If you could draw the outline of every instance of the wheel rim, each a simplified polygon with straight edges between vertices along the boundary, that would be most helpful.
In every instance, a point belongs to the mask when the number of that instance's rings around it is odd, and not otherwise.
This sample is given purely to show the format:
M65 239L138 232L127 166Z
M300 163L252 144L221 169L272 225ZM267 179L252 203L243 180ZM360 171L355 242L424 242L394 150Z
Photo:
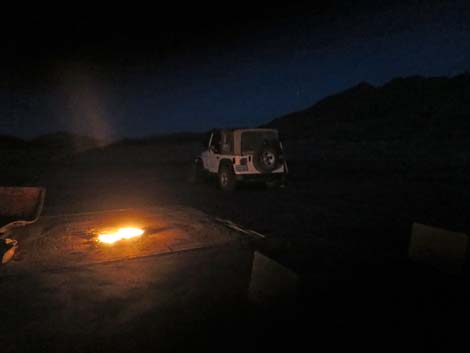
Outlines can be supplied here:
M228 176L226 172L222 172L220 176L220 181L223 186L226 186L228 183Z
M272 167L274 166L275 162L276 159L274 154L273 153L269 151L265 151L262 155L262 160L264 165L271 168Z

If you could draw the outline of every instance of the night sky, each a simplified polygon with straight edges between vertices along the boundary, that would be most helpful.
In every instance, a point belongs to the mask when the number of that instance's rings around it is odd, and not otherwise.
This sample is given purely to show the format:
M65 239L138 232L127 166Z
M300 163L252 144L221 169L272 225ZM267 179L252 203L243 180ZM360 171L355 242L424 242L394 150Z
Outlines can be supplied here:
M150 8L99 9L82 4L54 10L42 8L32 14L17 10L3 14L6 19L1 26L2 42L0 96L0 133L26 138L57 131L68 131L103 138L138 137L177 131L204 131L213 127L254 126L290 112L309 107L320 99L363 81L381 84L395 77L413 75L454 75L470 70L470 3L466 1L410 1L405 4L385 1L355 1L341 2L332 0L327 2L280 6L266 5L234 6L223 2L211 10L181 3Z

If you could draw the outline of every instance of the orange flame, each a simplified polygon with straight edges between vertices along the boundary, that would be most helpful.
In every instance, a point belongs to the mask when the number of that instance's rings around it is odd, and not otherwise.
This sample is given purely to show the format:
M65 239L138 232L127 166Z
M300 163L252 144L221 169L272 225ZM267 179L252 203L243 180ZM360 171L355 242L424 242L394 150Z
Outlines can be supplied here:
M142 229L137 228L133 228L127 227L129 228L121 228L116 231L117 232L109 233L105 233L99 234L98 239L99 241L104 243L111 244L122 239L129 239L135 237L141 236L144 232Z

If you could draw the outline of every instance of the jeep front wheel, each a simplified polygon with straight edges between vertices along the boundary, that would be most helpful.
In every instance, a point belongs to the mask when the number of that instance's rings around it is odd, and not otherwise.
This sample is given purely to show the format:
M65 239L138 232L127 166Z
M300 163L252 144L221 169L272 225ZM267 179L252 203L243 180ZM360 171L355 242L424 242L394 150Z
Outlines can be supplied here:
M235 189L236 185L236 181L235 174L234 174L232 166L230 165L224 164L226 165L221 165L218 172L218 185L221 190L226 191L232 191Z

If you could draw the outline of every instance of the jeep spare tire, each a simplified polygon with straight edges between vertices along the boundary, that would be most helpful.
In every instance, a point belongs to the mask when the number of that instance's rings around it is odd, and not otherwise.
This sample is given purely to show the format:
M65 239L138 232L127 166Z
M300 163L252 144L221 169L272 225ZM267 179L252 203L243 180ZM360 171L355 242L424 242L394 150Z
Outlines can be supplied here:
M282 164L281 155L281 151L279 143L268 143L263 145L253 154L253 163L256 169L260 172L265 173L269 173L279 168Z

